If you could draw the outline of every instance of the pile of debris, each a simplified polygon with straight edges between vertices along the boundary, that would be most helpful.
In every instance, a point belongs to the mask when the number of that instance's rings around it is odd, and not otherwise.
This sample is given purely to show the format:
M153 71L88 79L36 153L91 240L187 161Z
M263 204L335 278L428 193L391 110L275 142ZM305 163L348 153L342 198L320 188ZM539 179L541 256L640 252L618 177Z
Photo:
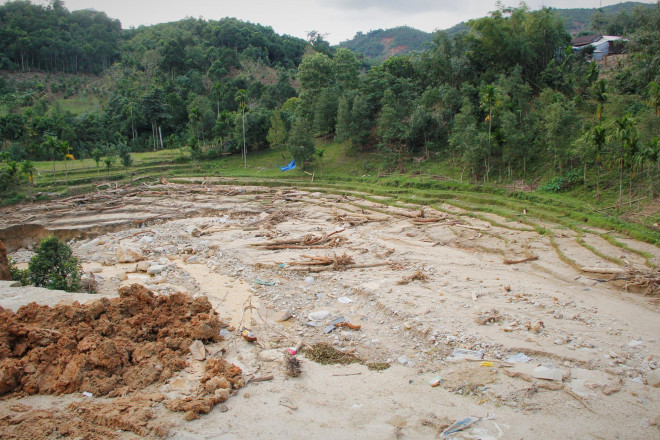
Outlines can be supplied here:
M150 397L144 391L149 385L166 381L188 366L187 359L192 342L214 343L223 340L219 330L223 327L207 297L196 298L180 293L169 296L156 296L142 285L135 284L119 289L119 299L104 298L85 304L42 306L34 303L21 307L16 313L0 308L0 395L10 393L17 395L82 393L89 397L109 396L122 399L110 399L110 407L125 405L136 410L140 407L148 408L162 402L167 409L187 412L185 418L189 420L209 411L215 404L226 401L232 391L244 385L240 369L219 358L209 359L199 392L187 399L166 400L162 394L155 393ZM151 412L142 414L143 422L132 425L123 418L104 417L104 412L90 409L91 400L84 411L77 402L67 410L93 416L96 424L133 431L139 435L165 435L167 430L161 426L148 430L145 425L152 417ZM21 416L8 425L21 424ZM135 411L126 409L125 415Z

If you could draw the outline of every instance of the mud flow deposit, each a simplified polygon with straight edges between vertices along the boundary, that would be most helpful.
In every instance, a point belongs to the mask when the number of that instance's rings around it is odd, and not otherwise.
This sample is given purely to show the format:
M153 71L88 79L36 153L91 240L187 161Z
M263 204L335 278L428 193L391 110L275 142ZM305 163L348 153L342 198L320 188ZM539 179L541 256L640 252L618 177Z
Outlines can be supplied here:
M319 191L199 183L125 187L39 204L17 206L0 209L0 237L17 266L25 268L39 239L52 234L66 240L83 264L84 277L96 283L96 295L0 285L0 436L4 438L172 438L189 439L320 438L389 439L482 438L648 439L660 437L660 251L656 246L589 226L577 231L535 217L532 209L505 218L491 213L476 214L446 203L423 207L365 194L334 195Z

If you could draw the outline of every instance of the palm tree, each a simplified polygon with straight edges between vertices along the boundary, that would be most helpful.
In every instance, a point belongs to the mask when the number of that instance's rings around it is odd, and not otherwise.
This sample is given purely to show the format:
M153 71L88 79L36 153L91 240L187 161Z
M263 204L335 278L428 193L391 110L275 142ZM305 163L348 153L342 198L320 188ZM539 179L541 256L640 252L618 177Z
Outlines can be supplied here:
M597 112L597 118L600 125L602 115L602 110L603 112L604 105L607 100L607 83L604 79L600 79L595 83L592 91L594 98L598 103Z
M660 105L660 82L653 81L649 83L649 98L650 104L654 107L655 111L655 116L658 117L658 112Z
M24 174L28 179L28 183L33 183L33 177L34 173L36 170L36 168L33 162L29 160L26 160L22 162L20 166L22 174Z
M56 136L46 135L44 143L42 144L51 155L53 162L53 180L54 182L56 177L55 164L56 154L58 150L58 140Z
M621 206L622 202L622 188L625 160L628 147L632 139L636 137L636 131L633 119L630 115L625 115L614 121L614 130L613 137L621 141L621 147L616 161L619 161L620 177L620 188L618 205Z
M602 150L606 142L607 138L607 131L605 127L601 125L597 125L592 129L591 138L592 143L596 150L597 179L596 199L599 200L600 198L599 177L602 164L601 156Z
M7 169L11 182L12 180L13 186L16 186L17 181L16 180L18 172L18 164L16 161L12 160L8 160L7 163Z
M241 107L242 113L243 139L243 151L244 167L247 168L247 154L245 132L245 110L247 106L247 93L245 89L241 89L236 92L235 99L239 104L240 109Z
M73 158L73 157L70 153L70 146L67 140L61 140L58 144L58 151L62 154L64 159L65 173L65 182L68 187L68 173L67 164L66 162L68 158Z

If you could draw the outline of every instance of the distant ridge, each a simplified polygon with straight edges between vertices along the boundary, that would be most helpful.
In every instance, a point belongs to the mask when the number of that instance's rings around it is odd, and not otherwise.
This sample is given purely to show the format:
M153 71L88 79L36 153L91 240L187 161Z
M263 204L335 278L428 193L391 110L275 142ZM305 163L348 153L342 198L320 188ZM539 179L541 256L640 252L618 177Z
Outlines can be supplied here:
M358 32L353 39L342 42L337 46L347 48L364 56L365 61L369 64L378 64L395 55L425 50L427 44L433 40L435 33L429 33L407 26L402 26L384 30L380 29L367 32L369 33ZM600 9L606 17L611 17L621 13L631 13L635 7L658 7L654 4L635 2L625 2L600 8L591 8L555 9L564 23L566 31L573 36L581 34L595 32L590 23L591 16ZM467 23L463 22L445 30L450 35L469 30Z

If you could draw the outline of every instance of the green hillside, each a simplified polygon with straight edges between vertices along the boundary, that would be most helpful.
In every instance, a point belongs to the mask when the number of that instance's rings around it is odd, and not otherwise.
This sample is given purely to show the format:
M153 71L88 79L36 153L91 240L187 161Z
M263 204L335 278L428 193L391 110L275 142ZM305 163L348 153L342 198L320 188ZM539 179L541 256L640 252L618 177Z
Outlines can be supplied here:
M358 32L353 39L340 43L337 47L344 47L364 56L366 62L373 65L378 64L394 55L425 50L434 37L434 33L428 33L405 26L385 30L380 29L366 33ZM635 9L646 10L653 8L653 4L634 2L626 2L601 8L561 9L556 9L557 14L561 17L567 32L572 35L591 33L600 33L610 35L622 35L633 31L634 21L632 15ZM461 32L466 32L470 29L467 23L463 22L443 31L451 36Z
M357 53L364 55L370 64L377 64L394 55L398 55L408 53L414 51L424 50L424 45L432 40L432 33L427 33L407 26L403 26L385 30L381 29L371 31L366 34L359 32L351 40L340 43L339 47L347 48Z

